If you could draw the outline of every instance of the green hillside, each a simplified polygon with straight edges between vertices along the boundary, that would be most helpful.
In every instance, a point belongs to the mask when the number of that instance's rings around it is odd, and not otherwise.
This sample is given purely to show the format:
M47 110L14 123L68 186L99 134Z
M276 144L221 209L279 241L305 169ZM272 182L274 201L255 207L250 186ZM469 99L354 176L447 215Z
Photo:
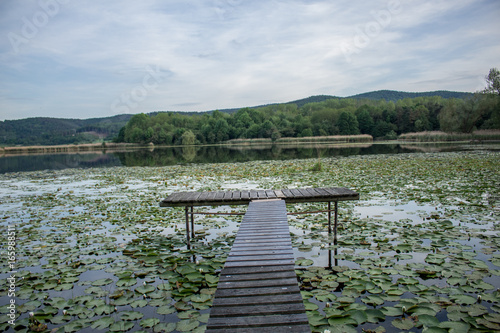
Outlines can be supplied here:
M254 119L244 117L239 120L248 125L244 132L241 123L228 124L231 131L226 136L208 132L215 130L207 117L214 112L186 112L172 111L168 126L164 124L163 132L155 133L163 137L156 143L180 143L182 134L189 128L196 136L197 142L206 143L220 142L222 138L230 139L244 137L266 137L274 133L275 136L332 135L345 131L336 124L342 110L354 115L359 106L377 101L381 105L369 107L369 113L373 121L384 120L379 124L379 130L363 130L363 121L360 132L382 136L391 131L398 133L407 132L411 129L439 129L437 116L443 105L443 99L461 99L473 97L473 93L441 91L414 93L385 90L381 90L342 98L329 95L316 95L286 103L220 110L219 114L227 115L221 119L231 122L242 109L248 110L247 114L251 115ZM120 141L125 141L124 134L125 126L134 115L124 114L110 117L86 119L70 119L38 117L15 120L0 121L0 145L47 145L88 143L113 140L118 137ZM427 114L428 122L423 121L422 115L417 115L422 119L418 126L406 124L406 120L400 118L415 117L414 109L419 102L409 102L409 106L399 109L399 119L381 119L385 102L394 102L410 99L431 97L440 99L439 106L429 105ZM157 111L147 114L150 119L165 120L165 111ZM136 135L136 141L147 141L147 137ZM387 108L385 116L394 111L394 106ZM281 120L271 118L280 113ZM201 134L203 125L207 125L204 130L206 135ZM160 126L149 126L153 131ZM342 105L348 108L340 110ZM325 119L331 119L328 124ZM258 112L249 112L254 109ZM483 124L479 119L479 125Z

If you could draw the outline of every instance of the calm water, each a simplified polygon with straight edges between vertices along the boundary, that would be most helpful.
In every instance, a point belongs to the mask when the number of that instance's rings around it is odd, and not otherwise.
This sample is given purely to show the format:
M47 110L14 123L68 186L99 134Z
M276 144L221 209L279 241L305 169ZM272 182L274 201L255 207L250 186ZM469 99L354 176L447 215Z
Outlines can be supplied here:
M124 152L111 152L101 151L89 153L53 154L40 154L0 156L0 173L46 170L57 170L69 168L107 167L118 166L162 166L192 163L220 163L243 162L255 160L280 160L309 158L326 157L379 154L394 154L409 153L419 151L456 151L481 148L492 148L482 145L461 145L450 143L452 144L426 145L374 144L356 144L348 146L340 145L324 145L318 146L304 145L292 147L288 146L270 145L262 147L236 147L214 146L185 147L146 149L141 149Z

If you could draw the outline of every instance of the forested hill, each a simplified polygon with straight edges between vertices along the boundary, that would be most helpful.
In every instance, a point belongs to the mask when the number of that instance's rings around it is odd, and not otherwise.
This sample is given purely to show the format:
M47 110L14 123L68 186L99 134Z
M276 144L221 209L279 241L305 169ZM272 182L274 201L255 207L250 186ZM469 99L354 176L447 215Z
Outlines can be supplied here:
M395 102L407 98L428 97L435 96L439 96L446 99L451 98L457 98L461 99L471 97L473 96L473 93L463 92L442 91L424 92L418 92L414 93L410 92L405 92L389 90L379 90L381 91L376 91L354 95L346 98L358 99L367 99L378 100L383 99L387 101L391 101Z
M0 145L39 145L72 144L95 142L102 140L110 140L118 136L120 130L126 125L133 115L126 114L109 117L88 119L70 119L39 117L16 120L0 121ZM298 110L307 105L311 106L317 103L321 103L331 99L356 101L363 100L377 100L396 101L411 98L429 96L438 96L444 98L463 98L473 96L469 93L444 91L416 93L411 93L385 90L381 90L342 98L328 95L313 96L287 103L256 106L247 108L265 112L269 110L279 108L284 105L295 105ZM193 117L212 112L180 112L172 111L185 117ZM225 114L235 114L240 108L219 110ZM154 117L164 111L150 112L149 117ZM286 131L281 135L289 135L292 131ZM176 133L172 133L172 138L176 137Z
M79 119L71 119L40 117L29 118L18 120L8 120L0 122L0 144L5 145L46 145L69 144L92 143L102 139L111 139L115 137L119 131L129 120L134 115L125 114L105 118Z

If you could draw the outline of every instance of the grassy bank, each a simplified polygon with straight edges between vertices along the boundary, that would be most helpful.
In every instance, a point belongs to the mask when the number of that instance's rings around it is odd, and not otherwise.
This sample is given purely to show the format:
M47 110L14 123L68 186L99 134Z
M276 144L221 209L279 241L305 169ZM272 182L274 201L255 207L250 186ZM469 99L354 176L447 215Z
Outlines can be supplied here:
M353 143L372 142L374 138L370 135L362 134L364 135L348 135L326 136L297 137L286 137L273 141L269 138L247 139L236 139L227 141L226 144L235 145L247 145L270 144L274 143L279 144L286 144L309 143Z
M471 133L448 133L440 131L431 131L401 134L399 137L399 141L412 142L432 142L455 141L471 141L475 142L484 141L493 141L500 140L500 130L482 130Z
M24 146L4 147L0 147L0 155L19 154L35 154L58 153L68 153L91 152L106 150L115 151L140 148L149 148L151 145L143 144L112 143L95 143L93 144L65 145L41 146Z

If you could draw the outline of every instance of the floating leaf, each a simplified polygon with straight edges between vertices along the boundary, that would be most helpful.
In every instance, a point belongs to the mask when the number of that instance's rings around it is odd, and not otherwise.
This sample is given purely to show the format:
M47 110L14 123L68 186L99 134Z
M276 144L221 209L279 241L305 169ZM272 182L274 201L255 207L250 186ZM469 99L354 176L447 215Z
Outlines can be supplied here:
M145 294L150 293L156 290L156 287L152 285L147 285L149 284L141 286L140 286L135 289L136 292L140 294Z
M309 266L314 264L314 261L310 259L300 259L296 260L295 264L298 266Z
M93 322L91 326L94 329L100 330L108 328L111 325L115 322L113 318L109 317L102 317Z
M113 280L109 278L102 278L104 279L99 279L92 282L92 286L102 286L107 285L113 282Z
M412 319L408 318L401 318L403 319L398 318L392 321L392 325L397 328L405 330L408 330L414 327L415 325L414 321Z
M137 279L133 278L122 278L124 279L119 279L116 283L117 286L120 287L129 287L134 285L137 283Z
M151 328L159 323L161 321L157 318L150 318L148 319L144 319L140 321L140 325L145 328Z
M123 311L125 312L121 312L120 315L121 320L128 321L134 321L143 318L144 314L140 312L136 311Z
M175 312L176 312L176 310L173 306L167 305L163 306L162 306L157 309L157 313L161 315L166 315L171 314Z
M135 326L135 322L125 321L114 322L109 328L109 331L114 332L125 332L131 329Z
M193 330L199 326L199 321L192 319L188 319L190 320L182 320L177 323L176 329L181 332L188 332Z

